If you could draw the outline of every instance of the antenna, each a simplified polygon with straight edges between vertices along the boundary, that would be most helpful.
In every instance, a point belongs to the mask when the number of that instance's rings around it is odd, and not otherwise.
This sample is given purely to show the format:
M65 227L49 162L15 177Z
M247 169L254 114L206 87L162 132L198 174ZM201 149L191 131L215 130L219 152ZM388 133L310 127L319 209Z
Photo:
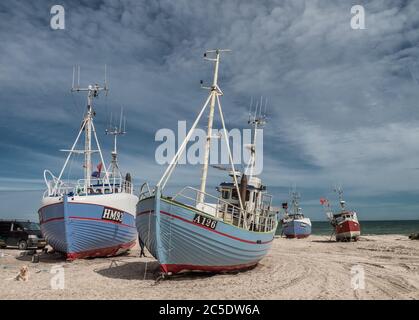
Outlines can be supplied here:
M93 100L99 96L99 92L104 90L108 92L108 88L106 84L102 87L97 84L90 84L86 87L82 88L80 86L80 65L74 65L73 70L72 85L71 92L87 92L87 111L84 117L82 125L78 136L74 145L70 151L65 164L60 174L59 179L60 179L71 154L74 153L74 147L78 140L82 131L84 131L85 135L84 164L84 190L87 192L90 187L92 162L92 153L98 151L99 153L102 164L104 164L104 160L98 140L93 121L93 119L96 113L93 109ZM98 150L92 150L92 143L94 137ZM103 181L108 181L108 173L105 167L105 177ZM77 75L77 85L75 85L75 79Z
M112 112L111 115L111 120L108 127L105 131L105 135L110 135L114 137L114 147L111 154L112 156L112 160L108 171L110 172L115 184L115 178L122 178L122 176L119 170L119 168L117 158L117 137L126 133L125 129L126 125L125 126L126 121L125 117L123 115L123 108L121 105L120 117L119 122L119 126L113 124L112 119Z
M104 77L104 85L105 95L107 96L109 89L108 85L107 72L107 64L105 64Z
M233 50L227 49L211 49L213 50L209 50L205 51L204 56L203 54L204 60L215 62L215 69L213 83L211 86L204 86L204 84L203 80L200 80L201 88L207 90L216 91L218 95L223 95L222 91L219 87L217 83L218 81L218 68L220 53L223 52L230 52ZM215 56L216 57L212 57L210 56Z
M72 88L71 90L72 92L77 91L75 92L84 91L93 91L94 95L94 97L98 96L100 90L101 91L105 91L107 95L109 89L107 75L107 65L105 65L105 71L104 82L103 86L99 86L98 84L90 85L85 88L80 88L80 74L81 72L80 65L74 65L73 68ZM75 86L75 79L77 76L77 86Z
M115 136L120 135L124 135L126 132L126 119L124 115L123 114L123 107L121 107L119 123L119 125L117 126L113 124L112 113L111 113L109 126L108 127L105 131L105 134L109 135L113 135Z
M341 206L342 211L345 210L345 201L343 199L343 191L341 185L337 185L339 186L335 186L334 191L335 192L338 194L340 206Z
M267 98L265 98L264 110L262 113L263 97L264 96L261 96L260 101L257 101L255 107L254 112L252 117L253 99L253 97L251 97L251 103L249 109L249 117L248 124L249 124L256 129L257 127L261 127L265 125L267 120L266 114L267 104Z

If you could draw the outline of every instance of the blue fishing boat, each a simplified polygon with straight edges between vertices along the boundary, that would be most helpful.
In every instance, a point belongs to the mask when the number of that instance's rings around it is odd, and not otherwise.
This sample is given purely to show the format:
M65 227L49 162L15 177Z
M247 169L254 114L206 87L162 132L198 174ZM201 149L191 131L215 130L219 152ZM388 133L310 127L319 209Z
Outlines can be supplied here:
M251 154L248 169L244 172L237 171L234 166L219 97L222 93L217 82L221 50L206 51L205 58L215 63L214 77L209 96L182 144L161 179L152 191L146 183L142 186L137 209L136 224L140 239L160 264L162 276L191 271L222 272L252 268L267 254L272 243L277 225L277 215L272 206L272 197L268 194L259 177L252 175L255 162L256 128L263 124L263 118L254 116L250 122L255 130L250 148ZM200 189L186 186L173 196L169 196L164 193L165 187L199 121L208 105L210 106L208 127ZM231 180L220 184L217 189L218 194L214 196L206 192L206 184L214 108L217 103L223 130L223 137L228 150L231 168L228 169Z
M109 168L106 167L96 133L93 118L96 113L93 109L93 99L97 97L102 90L109 91L105 81L105 86L90 85L86 88L74 87L74 69L73 72L73 86L72 91L78 92L83 91L87 92L87 109L76 139L70 150L62 150L69 153L58 177L54 176L49 170L44 170L44 177L47 187L41 202L41 207L38 212L42 232L48 244L57 251L63 253L68 260L80 258L117 255L126 251L135 245L137 237L137 233L135 225L135 210L138 199L134 194L129 173L123 178L117 163L116 136L125 133L121 126L108 131L115 138L111 164ZM83 170L84 178L74 182L68 181L63 181L64 172L73 154L84 154ZM98 154L100 162L96 171L92 172L92 153ZM76 150L77 143L84 132L85 137L83 150ZM97 149L92 149L92 140L93 136L95 140Z
M282 204L285 211L284 216L281 220L282 226L282 234L289 238L304 238L308 237L311 233L311 220L303 215L302 210L299 206L299 202L300 196L295 190L292 194L292 205L291 212L288 212L288 207L287 203Z

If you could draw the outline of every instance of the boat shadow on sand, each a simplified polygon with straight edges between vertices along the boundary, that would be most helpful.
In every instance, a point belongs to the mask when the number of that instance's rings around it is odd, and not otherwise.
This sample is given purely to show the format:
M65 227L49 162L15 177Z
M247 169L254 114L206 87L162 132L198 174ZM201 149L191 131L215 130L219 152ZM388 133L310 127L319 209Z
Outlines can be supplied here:
M104 268L96 269L93 271L104 277L115 279L132 280L156 280L159 275L159 265L157 261L149 261L145 262L139 261L130 262L124 261L119 261L115 259L110 262L109 266Z
M156 261L142 262L137 261L133 262L117 261L115 260L110 263L109 267L93 270L97 273L105 277L116 279L131 280L153 280L157 281L161 280L160 276L161 276L159 263ZM203 279L212 277L217 275L234 274L240 273L240 270L235 272L218 273L204 272L187 272L169 276L165 278L165 280L176 281L187 281L199 278Z

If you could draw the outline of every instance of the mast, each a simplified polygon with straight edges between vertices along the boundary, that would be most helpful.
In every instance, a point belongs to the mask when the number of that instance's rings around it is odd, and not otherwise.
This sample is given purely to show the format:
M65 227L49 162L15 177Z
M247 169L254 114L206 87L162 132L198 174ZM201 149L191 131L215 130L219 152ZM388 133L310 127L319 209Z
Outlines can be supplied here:
M204 161L202 169L200 192L198 195L197 203L203 203L205 199L205 195L206 185L208 170L209 156L211 141L214 112L215 104L218 93L219 95L218 80L218 73L220 58L220 52L225 50L219 50L215 50L207 51L204 55L204 59L215 62L214 69L214 73L212 86L210 88L210 107L208 119L208 124L206 140L205 144L204 157ZM207 58L207 52L215 52L215 58Z
M346 207L345 209L345 201L343 199L343 191L341 187L337 187L333 190L338 194L339 200L339 201L341 208L342 212L345 211Z
M241 199L239 186L235 172L236 172L228 138L228 134L225 125L224 117L219 96L223 94L218 85L218 71L220 52L227 52L232 51L227 49L218 49L214 50L208 50L204 55L205 60L216 62L215 64L213 83L211 87L204 87L201 80L201 88L211 90L206 101L185 138L163 175L155 187L160 191L163 190L170 177L179 161L180 157L186 149L186 146L204 112L209 104L211 105L211 110L209 114L207 136L203 169L202 168L201 187L200 191L196 198L196 204L204 203L205 197L204 191L205 192L209 158L210 144L215 104L217 104L221 122L223 129L223 136L226 144L229 157L229 161L233 175L234 184L238 194L240 208L243 212L243 203ZM215 58L208 58L207 53L215 53Z
M126 120L123 116L123 109L121 108L119 127L115 126L112 125L112 115L111 118L109 128L104 131L108 135L113 135L114 141L114 146L111 155L112 158L110 166L108 170L110 173L113 179L113 183L115 186L115 180L117 176L122 179L122 176L119 167L117 159L117 137L120 135L124 135L126 132Z
M92 149L92 133L93 133L98 149L103 166L104 162L96 134L93 122L93 117L95 116L95 112L93 108L93 99L98 97L100 91L105 91L107 94L108 88L106 78L106 65L105 68L105 82L103 88L97 84L92 85L92 83L85 88L80 88L80 66L78 66L77 74L78 82L77 87L74 86L74 80L75 68L73 68L73 83L71 91L74 92L87 92L87 110L83 122L82 128L83 128L85 132L84 165L84 186L86 193L91 184L92 164L92 153L97 151ZM107 180L108 178L107 171L105 166L105 176Z
M248 124L250 124L253 130L252 140L250 146L250 150L251 156L248 165L246 169L246 173L248 173L249 177L249 181L253 176L254 168L256 161L256 149L257 133L259 128L263 127L266 123L266 115L262 113L263 98L261 95L260 106L258 101L256 104L255 109L254 115L251 115L252 102L249 111L249 117ZM266 111L267 100L265 98L265 109Z

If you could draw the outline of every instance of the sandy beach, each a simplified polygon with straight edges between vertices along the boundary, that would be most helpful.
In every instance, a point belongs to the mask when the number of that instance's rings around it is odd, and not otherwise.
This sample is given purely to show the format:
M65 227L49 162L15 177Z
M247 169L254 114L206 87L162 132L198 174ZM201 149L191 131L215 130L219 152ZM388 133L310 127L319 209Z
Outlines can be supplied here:
M70 262L65 262L57 254L41 255L40 263L31 263L31 256L21 255L21 251L10 249L0 249L0 299L419 299L419 241L413 241L402 235L381 235L379 236L363 236L357 243L337 243L324 236L312 236L306 239L292 240L276 238L270 252L257 267L251 270L234 274L221 274L217 275L199 274L177 276L157 283L158 263L152 258L139 258L137 247L127 255L111 258L100 258ZM64 273L64 289L52 289L51 285L58 273L50 273L60 264ZM23 265L28 265L30 274L27 282L13 280ZM358 276L364 274L364 282L356 282L360 288L354 289L354 274Z

